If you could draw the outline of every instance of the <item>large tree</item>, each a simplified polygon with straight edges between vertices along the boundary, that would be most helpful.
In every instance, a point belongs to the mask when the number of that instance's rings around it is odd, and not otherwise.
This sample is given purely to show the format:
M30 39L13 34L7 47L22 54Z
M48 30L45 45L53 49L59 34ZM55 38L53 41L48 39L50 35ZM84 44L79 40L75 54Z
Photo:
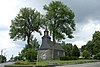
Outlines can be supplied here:
M44 8L44 10L48 11L46 13L46 17L47 23L46 23L48 27L48 29L49 29L53 39L53 47L54 45L57 39L58 40L65 39L65 35L69 36L67 37L69 38L73 38L72 34L75 29L74 16L75 18L75 16L71 9L62 3L63 2L57 1L52 1L49 5L45 5Z
M92 56L94 53L94 49L93 51L94 47L93 41L88 41L86 45L86 50L89 51L90 55Z
M0 63L2 63L6 62L6 57L2 55L0 55Z
M86 50L87 46L85 45L84 44L81 48L81 52L84 52L82 51Z
M27 40L28 47L32 47L31 46L30 42L32 34L34 31L39 32L41 31L39 31L41 24L41 18L42 18L39 12L34 9L28 8L24 8L20 9L19 15L18 13L17 15L11 22L10 31L9 35L10 33L10 38L15 40L19 39L23 40Z
M74 45L72 51L72 56L79 57L80 55L80 51L76 45Z
M92 37L92 40L88 41L86 45L82 46L81 50L84 51L85 50L89 51L89 52L91 56L94 55L95 55L100 52L100 32L99 31L95 31L95 32Z
M54 42L56 39L64 39L65 37L64 36L64 32L67 36L68 34L68 38L72 38L72 34L75 29L74 16L75 16L71 9L69 8L61 2L59 1L52 1L49 5L45 5L44 8L44 10L48 11L46 12L46 16L48 27L52 35L53 39Z
M100 52L100 32L99 31L95 31L95 33L94 33L92 38L94 39L92 39L93 47L94 54L96 54Z

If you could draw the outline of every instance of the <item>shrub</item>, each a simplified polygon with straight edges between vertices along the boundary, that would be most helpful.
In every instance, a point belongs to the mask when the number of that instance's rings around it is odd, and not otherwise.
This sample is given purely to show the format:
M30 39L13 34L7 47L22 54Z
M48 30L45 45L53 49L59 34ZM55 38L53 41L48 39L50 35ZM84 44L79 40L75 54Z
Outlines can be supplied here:
M77 46L75 45L74 44L72 51L72 56L77 57L81 56L80 55L80 52Z
M82 54L82 56L86 59L88 59L90 56L89 51L85 50L84 50Z
M60 60L77 60L78 58L73 56L69 57L67 56L65 57L60 57Z
M6 57L2 55L0 55L0 63L2 63L6 62Z
M29 61L32 62L37 59L37 54L36 51L33 49L32 48L29 48L27 49L22 53L22 57L25 57L23 58L25 60L26 59L27 60ZM24 58L25 58L25 59Z
M94 59L100 60L100 52L98 53L94 56Z

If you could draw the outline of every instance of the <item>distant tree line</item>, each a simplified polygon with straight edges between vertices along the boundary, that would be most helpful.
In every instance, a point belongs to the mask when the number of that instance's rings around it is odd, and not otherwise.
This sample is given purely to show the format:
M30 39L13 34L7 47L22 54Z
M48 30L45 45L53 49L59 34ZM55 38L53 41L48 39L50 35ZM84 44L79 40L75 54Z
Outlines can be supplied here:
M75 45L74 46L70 43L65 44L65 42L62 43L62 48L63 48L65 53L65 57L61 57L61 60L77 60L78 59L80 55L80 51L78 47Z
M2 55L0 55L0 63L2 63L6 62L6 57Z
M95 32L92 37L92 40L88 41L86 45L84 45L81 47L81 51L83 54L83 56L87 58L89 58L100 59L100 31L95 31ZM84 55L85 54L87 54L87 56Z

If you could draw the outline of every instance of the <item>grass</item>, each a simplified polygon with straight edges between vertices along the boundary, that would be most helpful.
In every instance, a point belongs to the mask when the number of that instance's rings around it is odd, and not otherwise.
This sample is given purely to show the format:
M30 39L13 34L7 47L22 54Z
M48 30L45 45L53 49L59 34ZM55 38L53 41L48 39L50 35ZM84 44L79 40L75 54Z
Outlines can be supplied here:
M92 62L96 60L70 60L66 61L56 60L45 60L47 61L42 61L34 62L22 61L18 61L14 64L10 65L13 66L20 66L18 65L23 66L23 65L28 66L41 66L50 65L51 62L51 64L54 63L58 63L63 65L63 64L76 63L81 63Z
M69 60L65 61L57 60L51 60L47 61L40 61L36 63L39 65L48 65L48 63L56 63L63 64L76 63L84 63L89 62L93 62L95 60Z

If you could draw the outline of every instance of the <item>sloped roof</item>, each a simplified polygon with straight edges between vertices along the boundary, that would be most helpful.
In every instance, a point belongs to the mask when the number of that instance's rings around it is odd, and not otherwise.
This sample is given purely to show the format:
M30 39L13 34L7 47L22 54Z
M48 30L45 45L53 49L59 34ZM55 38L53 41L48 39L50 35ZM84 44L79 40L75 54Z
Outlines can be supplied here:
M61 44L60 43L56 43L54 46L54 49L59 50L64 50L61 46Z
M52 40L50 43L45 43L41 45L40 50L51 49L52 49L53 44ZM61 44L60 43L56 43L54 46L54 49L57 50L64 50L61 46Z
M43 44L41 44L40 49L41 50L45 49L49 49L52 48L48 45L50 44L45 43Z

